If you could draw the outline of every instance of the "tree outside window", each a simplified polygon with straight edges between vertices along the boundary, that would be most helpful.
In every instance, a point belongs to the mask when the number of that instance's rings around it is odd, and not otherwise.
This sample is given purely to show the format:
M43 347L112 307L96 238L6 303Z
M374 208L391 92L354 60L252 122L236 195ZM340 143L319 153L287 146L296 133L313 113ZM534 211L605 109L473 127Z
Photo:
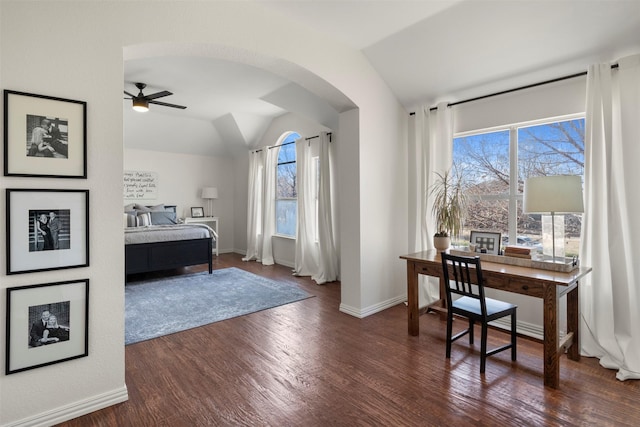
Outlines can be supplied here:
M454 138L454 168L462 176L468 198L469 210L462 239L468 240L471 229L502 232L504 243L530 246L541 249L541 214L522 214L522 193L525 180L529 177L559 175L584 175L584 117L575 118L543 121L514 125L486 132L467 133ZM578 254L582 214L566 214L565 218L566 254L570 256Z
M276 187L276 233L283 236L292 237L296 237L297 215L297 202L296 155L295 140L301 137L298 133L293 132L288 134L282 141L280 145L278 157Z

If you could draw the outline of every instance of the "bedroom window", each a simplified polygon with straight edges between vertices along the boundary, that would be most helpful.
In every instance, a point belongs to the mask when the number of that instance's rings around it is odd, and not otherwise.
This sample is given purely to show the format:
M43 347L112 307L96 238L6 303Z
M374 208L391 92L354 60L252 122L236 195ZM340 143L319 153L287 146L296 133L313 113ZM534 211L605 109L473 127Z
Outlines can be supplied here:
M285 135L280 144L277 167L276 188L276 234L283 236L295 238L297 225L297 199L296 176L296 153L295 140L301 137L298 133L292 132Z
M584 175L584 127L585 121L583 115L559 118L516 124L486 131L469 132L455 136L453 144L453 161L455 170L462 176L469 199L469 212L462 237L467 240L471 230L488 230L501 232L504 244L529 245L540 251L542 234L540 216L522 214L522 196L524 181L530 177L549 175ZM582 215L568 213L565 217L566 243L566 256L578 255Z

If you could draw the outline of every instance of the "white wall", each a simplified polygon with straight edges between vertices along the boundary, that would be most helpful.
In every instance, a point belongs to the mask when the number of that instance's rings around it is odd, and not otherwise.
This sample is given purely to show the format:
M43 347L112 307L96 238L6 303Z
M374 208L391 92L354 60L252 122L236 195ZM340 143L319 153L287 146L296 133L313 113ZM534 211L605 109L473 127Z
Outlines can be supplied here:
M405 145L406 113L362 54L268 11L254 2L181 2L61 1L0 1L0 72L2 88L88 101L88 180L4 178L1 187L88 188L91 192L91 267L2 277L0 288L86 277L90 279L89 357L0 378L0 425L51 424L126 399L124 368L124 256L122 223L123 121L123 60L134 51L140 55L166 45L186 53L205 55L259 66L286 77L317 94L334 99L339 91L360 109L355 113L343 110L340 115L340 157L341 200L358 204L352 211L343 203L340 215L341 241L350 241L350 251L341 251L343 302L357 315L381 308L404 290L405 277L397 257L406 250L406 198L401 187L406 183L399 174L407 160L402 155ZM140 31L140 22L154 22ZM363 231L374 236L362 241ZM43 385L54 384L55 393ZM6 339L3 327L0 340Z
M463 132L528 121L579 113L584 113L586 97L586 76L582 76L532 88L468 103L453 106L454 122L454 132Z
M213 200L213 216L219 217L218 224L219 242L218 251L223 252L232 252L235 246L234 239L234 222L236 216L234 212L235 187L234 183L235 177L234 173L235 163L233 158L191 155L144 150L130 149L124 149L124 170L149 171L158 173L157 192L157 198L152 200L124 200L123 204L134 202L150 205L163 203L169 205L177 205L177 215L182 218L190 216L190 208L195 206L204 207L208 216L207 201L200 198L201 189L206 186L216 187L218 191L218 199Z

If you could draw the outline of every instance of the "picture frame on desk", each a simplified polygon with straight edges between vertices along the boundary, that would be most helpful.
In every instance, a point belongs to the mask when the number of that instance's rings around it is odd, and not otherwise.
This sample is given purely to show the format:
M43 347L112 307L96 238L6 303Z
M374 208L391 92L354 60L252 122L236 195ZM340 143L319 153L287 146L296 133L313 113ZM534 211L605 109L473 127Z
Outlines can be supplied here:
M484 249L487 254L500 255L501 236L501 232L489 232L474 230L472 230L470 236L470 243L476 245L476 251L480 252Z
M202 207L191 207L191 217L194 218L203 218L204 216L204 208Z

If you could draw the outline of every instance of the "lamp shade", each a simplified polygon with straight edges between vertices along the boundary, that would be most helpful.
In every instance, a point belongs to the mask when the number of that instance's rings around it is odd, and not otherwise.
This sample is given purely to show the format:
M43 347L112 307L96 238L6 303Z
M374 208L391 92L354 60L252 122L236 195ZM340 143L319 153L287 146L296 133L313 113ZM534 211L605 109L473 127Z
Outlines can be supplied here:
M523 205L523 213L580 213L584 212L583 194L581 176L557 175L559 176L546 176L534 177L526 179L524 184Z
M216 187L204 187L201 194L201 198L206 199L217 199L218 197L218 191Z

